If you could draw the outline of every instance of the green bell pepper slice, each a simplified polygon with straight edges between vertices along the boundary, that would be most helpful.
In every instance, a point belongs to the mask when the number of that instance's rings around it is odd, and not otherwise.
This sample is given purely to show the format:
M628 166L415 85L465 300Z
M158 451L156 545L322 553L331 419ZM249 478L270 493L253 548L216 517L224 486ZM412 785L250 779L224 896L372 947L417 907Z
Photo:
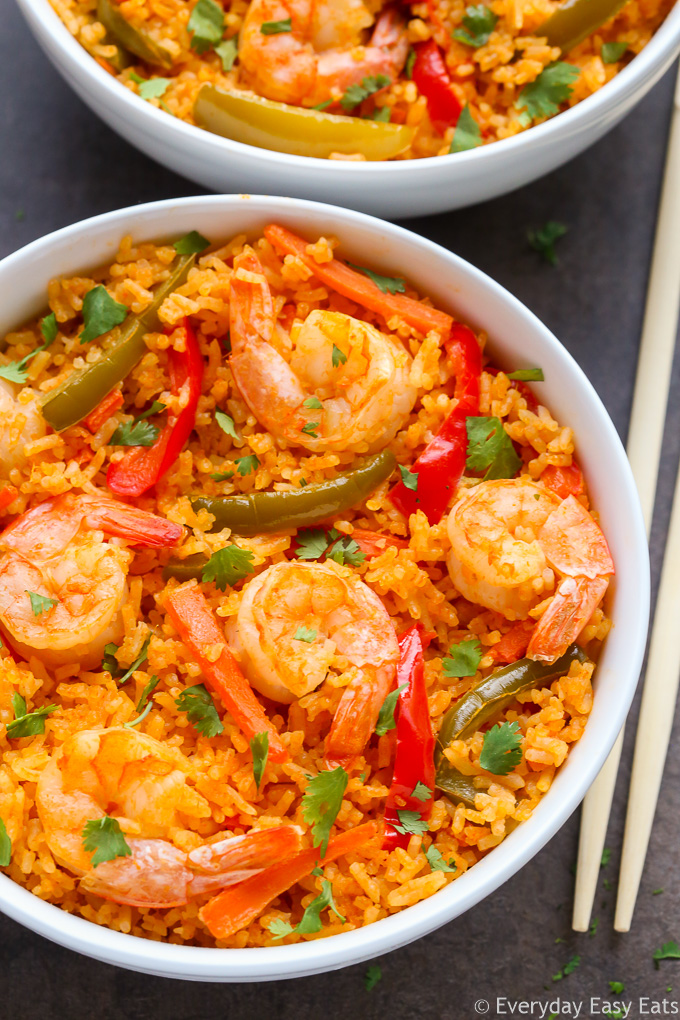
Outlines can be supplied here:
M208 561L207 557L200 553L198 553L187 557L183 560L178 558L171 558L163 569L162 574L164 580L168 580L174 578L182 582L194 579L201 580L203 571Z
M148 63L168 69L173 66L173 59L170 53L161 45L156 42L144 29L133 26L120 12L119 5L115 0L97 0L97 18L104 25L108 32L122 47Z
M168 278L159 285L148 308L139 315L129 315L120 328L118 339L104 351L100 359L84 368L73 371L61 385L47 393L43 399L42 412L49 425L56 431L62 431L86 417L114 387L120 383L141 359L147 349L144 340L144 334L161 329L158 311L165 298L184 282L190 269L194 265L196 255L178 255Z
M248 145L301 156L327 158L334 152L346 154L362 153L368 161L387 160L406 150L412 142L415 131L412 127L335 114L271 101L256 95L235 90L227 91L206 82L199 91L194 106L194 118L198 125L212 132Z
M614 16L625 4L628 0L564 0L549 18L532 33L538 37L546 37L550 46L560 47L563 53L570 51L603 24Z
M211 531L219 531L226 528L239 535L248 536L271 533L313 525L345 511L362 502L393 472L396 466L394 455L388 449L365 460L362 465L333 479L292 491L280 492L269 491L222 497L190 497L194 511L205 509L215 517Z

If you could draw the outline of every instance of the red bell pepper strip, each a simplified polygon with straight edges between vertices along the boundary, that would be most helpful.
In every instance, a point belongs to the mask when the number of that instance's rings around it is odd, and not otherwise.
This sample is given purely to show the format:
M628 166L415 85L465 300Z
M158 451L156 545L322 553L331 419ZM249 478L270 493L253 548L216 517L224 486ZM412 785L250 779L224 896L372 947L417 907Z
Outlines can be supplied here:
M533 620L516 622L501 638L499 642L491 647L489 651L496 663L505 664L512 663L524 657L536 624Z
M182 327L185 333L185 349L181 352L172 347L168 352L170 388L175 397L186 393L186 402L178 415L170 418L151 447L131 447L119 462L110 465L107 474L107 483L110 489L118 495L130 497L140 496L154 485L172 466L188 439L194 426L197 406L201 392L203 375L203 362L197 339L187 318Z
M584 478L580 468L576 461L572 461L571 465L561 467L550 465L545 468L540 477L542 483L562 499L566 499L570 494L577 498L585 492Z
M443 134L448 127L456 125L461 112L462 106L452 90L451 78L445 61L443 52L434 40L431 39L425 42L417 43L414 48L416 54L412 74L412 78L421 94L425 97L429 115L435 130Z
M83 424L87 427L90 432L94 434L124 403L124 398L121 389L115 389L108 393L103 399L83 420Z
M383 849L407 848L411 834L397 832L395 826L400 824L398 810L416 811L424 818L428 818L432 808L435 779L434 752L435 739L431 725L424 677L423 646L417 626L413 626L399 638L400 659L397 671L397 686L408 685L399 695L399 708L396 729L396 751L394 771L385 809L385 833ZM419 783L430 791L430 798L414 797L413 793Z
M481 350L474 334L468 327L455 322L445 346L456 377L454 395L459 402L445 420L440 430L418 458L411 469L418 477L416 490L409 489L400 480L388 494L394 506L406 517L420 509L424 511L431 525L439 522L465 468L468 444L466 422L467 417L479 415L479 386L482 367Z
M15 487L11 485L7 485L0 492L0 511L7 509L11 504L18 497L19 493Z
M278 732L270 721L225 641L224 636L211 607L198 585L192 581L171 590L164 599L167 612L181 639L201 668L204 677L249 741L257 734L267 731L269 739L269 760L278 764L287 761L289 756ZM214 662L210 656L208 650L222 647L219 656Z

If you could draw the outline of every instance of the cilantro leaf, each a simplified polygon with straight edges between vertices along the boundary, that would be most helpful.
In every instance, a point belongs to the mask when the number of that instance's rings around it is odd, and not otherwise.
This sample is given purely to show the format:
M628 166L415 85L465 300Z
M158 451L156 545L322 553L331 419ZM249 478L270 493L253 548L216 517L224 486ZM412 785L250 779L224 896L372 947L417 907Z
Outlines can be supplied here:
M99 864L119 857L130 856L132 851L125 837L117 820L106 815L101 818L87 821L82 831L82 840L84 848L87 852L94 852L91 862L95 869Z
M595 917L592 921L589 928L588 933L589 937L593 938L596 934L597 929L599 924L599 918Z
M293 933L295 930L290 924L290 923L281 918L274 918L268 926L268 929L273 936L277 939L283 938Z
M40 328L41 333L46 347L53 343L57 336L58 331L58 327L55 313L53 312L41 319Z
M292 21L290 16L289 18L276 21L265 22L261 24L260 30L262 35L273 35L292 32Z
M364 77L360 84L355 84L349 86L340 100L340 104L345 111L351 111L358 105L371 95L390 85L391 79L385 75L379 74L380 75Z
M405 292L405 280L401 278L397 278L380 275L364 267L347 261L347 265L357 270L373 281L382 293L388 293L393 294Z
M168 87L171 83L170 79L160 77L143 81L139 86L139 94L141 99L148 100L154 98L159 98L164 95Z
M567 233L569 227L556 221L549 221L542 227L535 230L531 229L527 230L527 239L531 248L538 252L548 263L554 266L558 264L558 259L555 250L555 243Z
M341 565L346 563L353 567L360 566L366 558L366 554L361 550L357 542L349 536L343 536L334 542L327 554L327 558L332 560Z
M253 773L258 791L259 791L268 758L269 744L269 735L267 731L263 731L254 735L250 742L250 747L253 758Z
M413 69L415 63L416 57L416 51L412 46L408 54L404 69L404 73L406 78L410 80L412 79Z
M26 711L26 702L18 692L13 693L12 702L15 719L6 726L7 737L15 739L43 734L45 730L45 718L57 709L57 705L50 705L37 709L30 713Z
M496 725L485 733L480 760L481 767L496 775L507 775L521 762L522 758L520 729L518 722L504 722Z
M312 628L307 628L301 625L297 629L293 639L296 640L308 643L312 643L316 640L318 633L316 629Z
M517 110L526 109L529 116L533 119L552 116L559 112L559 106L569 98L573 90L572 85L580 75L580 69L574 65L562 61L558 61L547 66L535 80L524 87L520 93L514 105Z
M552 978L553 982L561 981L565 977L570 975L580 964L580 956L575 955L571 958L562 970L558 971Z
M479 126L472 116L468 105L466 105L461 112L456 126L450 147L449 152L454 153L465 151L475 148L483 144L481 130Z
M296 547L295 554L298 559L319 559L326 551L329 545L329 539L325 530L321 528L303 528L298 531L296 537Z
M198 732L209 738L222 733L224 728L212 698L204 684L197 684L185 689L175 701L176 707L187 714L187 718Z
M517 370L506 375L509 380L530 382L544 381L544 374L542 368L532 368L530 369Z
M418 487L418 472L413 472L405 466L400 464L399 467L402 482L406 488L412 491L417 491Z
M256 470L260 463L258 457L253 454L239 458L235 458L235 462L239 475L244 476Z
M236 430L234 420L230 415L218 410L215 413L215 418L217 423L223 432L237 440L240 438Z
M386 105L384 106L375 108L371 116L372 120L384 123L388 123L391 121L392 109Z
M603 868L609 864L611 858L612 850L608 847L604 847L603 849L600 866Z
M194 229L173 243L173 246L179 255L183 255L198 254L210 246L210 242L202 235Z
M444 676L448 678L457 678L474 676L476 672L482 657L481 646L478 638L469 638L449 647L449 656L442 660Z
M618 62L628 49L629 44L626 42L609 42L602 44L601 51L601 58L605 64L610 64Z
M0 818L0 867L8 867L11 861L11 855L12 845L4 822L2 818Z
M499 18L490 8L483 4L472 6L467 6L462 22L464 29L456 29L452 34L453 38L476 49L486 44Z
M219 43L222 38L224 27L224 9L214 0L199 0L194 7L187 25L188 32L192 33L191 46L198 54L202 53Z
M103 285L97 285L88 292L83 299L82 312L84 328L80 335L80 343L83 344L91 341L105 334L117 325L121 324L128 317L128 309L126 305L116 302L111 296Z
M663 944L661 948L654 951L653 956L654 964L656 969L659 969L659 962L663 960L674 959L680 959L680 947L676 941L670 941Z
M153 675L144 687L141 694L139 701L136 707L137 712L140 713L144 710L151 695L160 681L156 675Z
M623 983L618 981L609 981L608 983L611 991L616 995L621 995L625 991L625 987Z
M254 554L250 550L242 549L234 543L212 554L202 571L202 582L208 582L213 581L219 590L226 591L226 587L232 587L253 571Z
M28 594L32 610L35 618L50 610L59 603L59 599L54 599L26 590L26 594Z
M366 970L364 978L364 983L366 990L370 993L382 978L382 971L380 965L371 965Z
M27 380L28 374L24 367L26 362L24 358L20 361L13 361L4 366L0 366L0 378L13 383L22 384Z
M210 473L210 477L211 479L217 482L228 480L234 476L235 472L233 471L227 471L223 472Z
M428 801L433 797L433 792L427 785L420 781L418 781L411 794L414 799L424 802Z
M511 478L516 475L522 464L500 419L495 417L466 417L466 424L468 443L466 466L469 470L478 472L485 471L484 480L492 479Z
M313 845L321 848L321 857L325 856L331 829L342 803L342 799L348 782L348 773L339 765L336 769L321 771L310 780L301 800L303 820L312 827Z
M238 54L238 36L223 40L223 41L214 47L215 52L220 58L222 65L222 69L225 74L231 71Z
M315 431L319 426L320 422L308 422L301 428L301 432L308 435L313 438L317 438L319 434Z
M148 447L153 446L160 432L159 427L146 420L150 414L155 414L166 406L155 401L152 407L145 413L136 417L132 422L123 423L118 426L109 440L110 445L134 447Z
M333 343L332 350L332 363L333 367L337 367L341 364L345 364L347 361L347 355L339 348Z
M440 871L448 873L454 873L457 869L456 863L447 863L438 849L433 844L425 852L426 857L432 871Z
M401 834L422 834L428 830L428 821L422 817L418 811L397 810L397 815L400 824L394 824L394 829Z
M113 679L117 679L120 685L124 684L141 665L147 659L149 646L151 638L151 633L149 633L146 638L138 655L129 668L125 670L120 667L115 654L118 650L117 646L113 643L108 643L104 649L104 657L102 663L102 670L110 672Z
M408 687L408 683L405 683L389 693L382 704L375 729L376 735L381 736L385 735L388 731L396 727L394 715L398 698L401 691Z
M323 406L322 402L315 396L311 396L304 401L302 406L309 409L321 409Z
M323 878L321 892L306 908L300 921L296 927L295 931L300 934L313 934L322 930L322 924L320 916L321 912L327 908L332 910L344 924L345 919L338 911L333 898L331 882Z

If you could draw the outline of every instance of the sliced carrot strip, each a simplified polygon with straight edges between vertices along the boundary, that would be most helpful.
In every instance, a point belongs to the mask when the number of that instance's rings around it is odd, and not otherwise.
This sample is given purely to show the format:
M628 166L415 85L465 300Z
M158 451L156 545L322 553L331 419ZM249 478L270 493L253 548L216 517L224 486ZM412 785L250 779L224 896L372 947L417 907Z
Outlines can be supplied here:
M534 621L518 621L501 637L500 641L491 647L489 651L494 658L495 662L504 664L511 663L524 656L533 632L535 625Z
M95 434L98 430L117 409L123 405L124 399L121 389L114 389L93 409L87 417L83 419L83 423L91 433Z
M451 316L403 294L384 293L370 278L354 270L338 259L319 264L307 252L308 242L278 224L270 224L264 228L265 236L279 251L299 257L321 282L348 298L381 315L386 319L398 315L414 328L423 333L433 330L439 332L442 338L449 335L453 321Z
M311 848L302 851L293 857L269 868L237 885L228 888L213 898L200 910L199 915L215 938L225 938L243 928L259 915L270 902L310 873L320 859L319 848ZM336 836L329 842L324 863L356 850L378 834L379 826L377 822L369 822Z
M269 737L269 760L276 763L288 761L288 754L278 732L272 725L235 659L225 642L224 635L208 602L198 585L193 581L173 589L165 598L167 611L183 642L195 657L206 679L248 739L267 730ZM219 658L213 662L206 656L206 650L218 645L223 646Z

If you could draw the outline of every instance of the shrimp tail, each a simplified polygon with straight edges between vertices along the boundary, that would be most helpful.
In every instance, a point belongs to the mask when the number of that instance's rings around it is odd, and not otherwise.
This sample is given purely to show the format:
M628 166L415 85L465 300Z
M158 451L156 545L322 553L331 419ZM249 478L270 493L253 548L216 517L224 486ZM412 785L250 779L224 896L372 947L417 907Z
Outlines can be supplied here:
M188 860L194 870L209 875L239 869L263 869L299 851L302 845L302 829L294 825L283 825L267 829L252 831L246 834L225 839L212 844L199 847L189 853Z
M569 645L573 643L588 622L607 589L609 581L609 577L597 577L593 579L585 577L565 577L560 584L548 607L542 615L527 648L527 656L535 660L551 662L563 655Z
M333 769L340 766L347 770L353 766L363 751L375 729L381 707L393 684L396 668L395 662L377 668L374 682L368 682L365 675L359 676L350 683L345 690L335 714L325 746L324 769Z
M182 536L183 530L182 526L151 513L127 505L115 500L95 498L85 506L84 522L90 529L101 529L107 534L125 539L136 544L148 547L165 547L175 545Z

